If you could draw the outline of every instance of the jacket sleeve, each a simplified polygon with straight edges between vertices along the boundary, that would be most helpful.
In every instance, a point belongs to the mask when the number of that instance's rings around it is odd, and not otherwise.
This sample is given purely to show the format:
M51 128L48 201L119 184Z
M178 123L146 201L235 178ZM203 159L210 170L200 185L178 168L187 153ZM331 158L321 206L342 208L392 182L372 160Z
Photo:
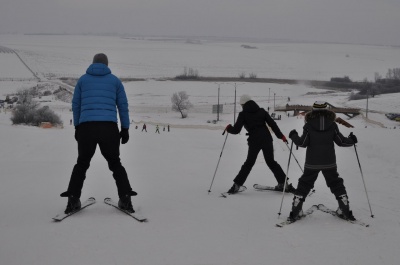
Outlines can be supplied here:
M117 92L117 102L116 102L118 110L120 120L121 124L121 128L129 129L130 125L129 112L128 102L125 90L123 85L121 81L119 80L118 79Z
M294 143L295 144L300 147L304 147L304 148L308 146L310 141L310 137L309 132L307 129L306 124L303 128L303 133L300 137L298 134L294 134L291 138Z
M78 80L78 81L75 87L72 102L73 119L74 125L75 127L79 125L79 121L81 112L81 80Z
M336 123L333 125L335 126L334 131L335 135L334 136L334 141L338 146L345 147L349 147L354 145L355 144L353 140L351 138L345 137L341 134L338 128Z
M269 112L265 111L265 120L268 125L272 130L275 134L278 139L280 139L284 136L283 135L275 121L274 121L268 113Z
M244 113L240 112L236 121L233 127L228 127L227 132L232 134L236 134L240 133L244 125L244 119L243 114Z

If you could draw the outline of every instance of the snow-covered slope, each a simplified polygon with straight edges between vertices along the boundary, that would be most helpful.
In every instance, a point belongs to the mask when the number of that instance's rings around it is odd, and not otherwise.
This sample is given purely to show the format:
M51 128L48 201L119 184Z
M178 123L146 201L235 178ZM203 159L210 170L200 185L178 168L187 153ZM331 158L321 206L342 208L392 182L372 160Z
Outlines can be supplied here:
M102 202L108 195L117 200L117 192L111 173L99 151L94 155L83 190L82 200L94 195L98 203L58 224L50 219L64 209L67 201L58 195L66 189L77 154L73 125L68 124L72 116L69 104L57 101L46 102L63 118L63 129L45 129L11 124L9 111L0 113L0 181L0 263L9 265L30 264L73 264L208 265L321 264L334 265L338 264L387 265L397 264L400 257L398 246L400 242L400 194L400 169L398 162L400 129L394 127L398 124L377 113L369 113L369 118L382 123L386 128L366 122L361 116L348 120L355 128L339 127L344 135L354 132L359 140L357 148L374 217L372 218L354 148L336 148L339 173L344 179L354 216L370 224L369 228L351 224L319 211L301 221L283 228L274 227L276 223L284 220L290 211L292 195L285 195L281 216L278 220L278 215L282 193L253 191L252 184L276 185L275 180L260 155L246 183L248 191L221 199L218 194L228 190L246 157L247 149L245 131L236 136L228 135L211 193L208 193L225 138L221 133L226 124L233 122L234 87L230 84L221 85L221 101L224 105L224 112L215 126L206 122L217 118L210 110L211 105L217 103L217 85L210 83L144 81L125 83L130 104L131 120L148 122L148 133L143 132L132 123L129 142L121 147L121 157L134 189L139 195L133 199L134 208L149 219L149 223L140 223ZM316 100L324 100L338 106L365 106L366 101L346 102L347 93L320 94L324 91L301 85L295 86L271 84L242 84L237 86L238 94L249 93L263 107L273 110L275 93L275 104L287 104L287 97L291 97L290 103L311 104ZM321 203L333 209L337 207L336 200L327 187L321 174L316 183L316 192L304 202L304 208ZM185 90L195 107L184 120L170 110L170 98L173 92ZM378 112L398 109L399 95L393 94L370 99L370 107ZM304 123L301 118L283 115L278 124L286 136L293 129L300 131ZM290 150L281 140L274 138L275 158L286 172ZM2 81L0 91L3 96L21 87L29 87L33 82ZM288 174L291 183L296 185L302 171L292 158ZM161 134L155 134L155 124L171 124L171 133L161 130ZM50 69L58 64L52 60L46 61L44 56L40 67ZM305 149L293 151L302 166L304 162ZM86 61L80 66L82 71L88 66ZM30 50L29 44L23 49Z

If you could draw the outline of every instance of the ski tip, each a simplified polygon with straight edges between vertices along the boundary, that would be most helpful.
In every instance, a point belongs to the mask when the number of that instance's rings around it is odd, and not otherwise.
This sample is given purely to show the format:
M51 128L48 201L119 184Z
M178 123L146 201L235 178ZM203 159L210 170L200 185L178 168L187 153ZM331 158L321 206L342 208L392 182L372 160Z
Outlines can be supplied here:
M97 200L93 197L91 197L87 200L94 201L95 201Z
M108 197L107 196L104 200L104 202L109 201L112 199Z

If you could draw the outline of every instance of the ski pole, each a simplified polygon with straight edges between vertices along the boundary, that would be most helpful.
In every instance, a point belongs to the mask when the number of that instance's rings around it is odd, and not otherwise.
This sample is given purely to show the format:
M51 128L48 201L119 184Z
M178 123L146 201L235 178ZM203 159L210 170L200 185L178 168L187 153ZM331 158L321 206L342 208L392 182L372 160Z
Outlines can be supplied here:
M304 173L303 169L295 156L293 152L292 151L292 156L293 156L302 172ZM309 196L311 196L314 192L315 194L315 189L312 189L308 195ZM291 147L290 149L288 145L286 142L286 146L287 146L290 151L291 149ZM298 147L297 145L296 149L296 151Z
M280 144L280 141L278 141L278 145L282 148L282 151L285 151L284 147L283 149L281 142Z
M210 187L208 191L208 195L211 192L211 188L213 184L216 174L220 161L220 160L222 156L223 151L225 146L225 144L227 140L229 133L227 133L225 139L220 155L217 165L215 170L214 175L212 179L212 181ZM224 135L226 131L227 130L223 130L225 131L221 134Z
M291 149L291 147L290 149L287 143L286 144L287 148L289 149L297 163L303 173L304 173L304 172L300 164L294 154L295 153L292 153ZM292 144L293 146L293 141Z
M372 219L374 216L372 212L371 204L370 203L367 190L363 174L359 158L358 154L355 143L354 146L355 151L359 166L362 178L363 183L365 190L366 195L370 210L371 214Z
M294 141L292 141L290 149L289 160L288 159L287 171L285 179L284 186L282 194L282 198L279 211L278 216L278 220L281 214L281 211L284 198L287 182L289 169L290 162L292 154L293 142Z

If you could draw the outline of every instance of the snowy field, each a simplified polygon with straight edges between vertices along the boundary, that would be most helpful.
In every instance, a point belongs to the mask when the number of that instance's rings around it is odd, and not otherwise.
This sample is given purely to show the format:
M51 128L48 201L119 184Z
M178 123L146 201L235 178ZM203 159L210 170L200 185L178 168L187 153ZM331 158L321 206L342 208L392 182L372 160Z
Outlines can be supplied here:
M96 197L97 203L58 224L50 219L66 207L66 200L58 195L66 189L77 154L74 129L69 123L72 116L69 103L57 101L50 97L46 103L59 114L64 122L64 129L46 129L10 124L11 112L1 109L0 118L1 181L0 190L0 263L9 265L32 264L77 264L206 265L327 264L393 265L398 263L400 238L400 210L399 124L386 118L385 112L400 112L400 94L384 95L369 99L369 122L365 118L366 100L348 101L349 92L328 92L303 85L237 83L237 95L248 93L264 108L288 104L311 104L316 100L325 100L336 106L363 108L363 115L348 120L355 128L338 127L346 137L351 131L360 139L357 148L373 214L372 218L354 148L336 148L339 172L344 179L354 216L370 224L369 228L351 224L319 211L296 223L279 229L274 225L284 220L290 212L292 195L285 195L281 215L278 219L282 193L253 191L252 184L276 185L274 178L260 155L246 183L247 192L221 199L219 194L228 190L247 155L245 131L238 135L221 136L222 130L234 117L234 83L220 84L220 103L225 105L217 125L206 122L218 118L211 111L211 104L217 104L218 84L202 82L175 82L150 80L125 83L131 114L130 142L121 146L121 158L137 196L132 199L137 212L149 218L149 223L140 223L104 203L103 199L110 196L117 201L117 192L111 173L99 151L94 155L81 198ZM238 72L259 70L258 76L310 79L347 75L354 79L372 78L375 71L385 75L387 68L398 67L399 52L387 47L333 45L328 49L325 44L257 44L258 50L245 50L238 43L204 42L200 45L177 42L166 42L97 37L57 36L18 36L0 35L0 45L16 50L31 69L43 77L42 84L57 87L56 76L78 76L85 71L93 55L93 45L109 55L111 69L119 76L140 77L173 76L180 73L184 66L197 68L202 75L217 75L236 76ZM38 85L19 60L0 52L0 69L15 68L9 76L0 71L0 99L20 89ZM322 203L334 210L338 205L321 175L315 185L316 192L304 202L304 209ZM180 114L170 111L170 96L177 91L186 91L194 106L187 119L180 119ZM293 129L301 130L305 120L278 112L283 118L277 122L285 136ZM274 137L275 157L286 173L290 151L282 141ZM289 168L289 181L296 185L302 171L292 158ZM264 52L267 56L270 49L272 58L268 61L256 56L242 56L237 53ZM226 143L210 195L208 192L225 138ZM305 158L305 148L293 152L302 166ZM141 132L142 121L148 123L148 133ZM165 124L171 124L171 133L162 130ZM161 125L161 134L155 134L155 124ZM287 56L283 62L278 50ZM301 61L307 61L307 67L301 68ZM100 39L108 42L104 50ZM340 53L343 59L332 60ZM324 66L311 65L314 60ZM340 60L354 60L351 64ZM19 78L27 80L12 80L8 78Z
M223 42L217 39L204 39L189 40L184 38L178 39L145 38L137 39L127 39L114 37L73 36L15 35L0 35L0 45L15 50L38 75L69 76L79 77L86 69L88 61L92 61L93 53L104 52L109 56L110 68L121 77L150 78L173 77L182 73L185 66L197 70L200 76L220 76L237 77L242 73L248 74L253 73L262 78L274 78L328 80L332 77L338 77L349 76L353 81L373 80L375 71L385 76L389 68L397 68L400 57L400 47L335 44L265 43ZM257 47L257 49L245 49L240 45L247 45ZM4 77L1 70L0 78Z

